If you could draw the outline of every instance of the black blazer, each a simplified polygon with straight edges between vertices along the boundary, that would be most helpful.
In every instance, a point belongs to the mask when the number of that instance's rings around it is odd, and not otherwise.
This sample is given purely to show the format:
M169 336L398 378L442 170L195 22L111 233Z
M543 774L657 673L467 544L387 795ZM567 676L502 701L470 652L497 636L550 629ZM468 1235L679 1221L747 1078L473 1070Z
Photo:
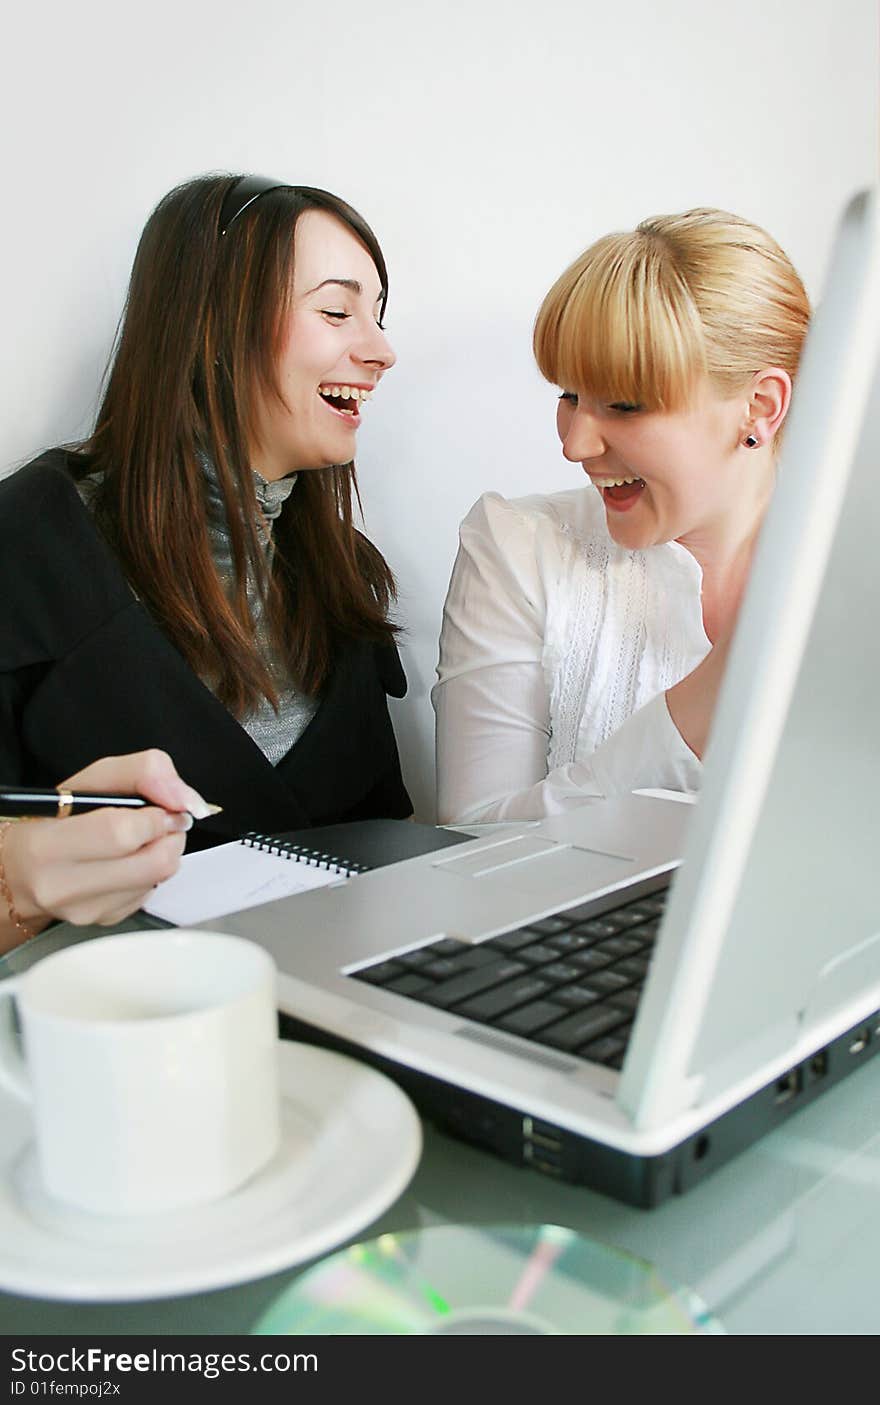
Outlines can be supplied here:
M50 786L99 757L157 747L168 751L182 777L210 801L223 806L223 815L190 831L190 846L250 829L277 831L363 818L408 816L413 811L401 774L386 695L403 696L407 685L396 649L355 640L341 648L313 720L282 761L273 767L242 727L193 672L134 593L79 497L64 450L52 450L0 483L0 780Z

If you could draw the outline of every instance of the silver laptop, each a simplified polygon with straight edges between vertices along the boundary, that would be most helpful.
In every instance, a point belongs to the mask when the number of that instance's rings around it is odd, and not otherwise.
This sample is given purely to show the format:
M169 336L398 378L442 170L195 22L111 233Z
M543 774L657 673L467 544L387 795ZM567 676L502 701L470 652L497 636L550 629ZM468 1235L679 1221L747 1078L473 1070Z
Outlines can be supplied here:
M875 192L857 195L844 214L800 371L774 498L763 529L712 733L702 794L696 804L648 793L598 802L533 826L486 835L321 889L223 918L222 927L260 942L278 962L283 1031L355 1054L392 1074L437 1125L511 1159L645 1207L686 1189L880 1051L880 376L880 240Z

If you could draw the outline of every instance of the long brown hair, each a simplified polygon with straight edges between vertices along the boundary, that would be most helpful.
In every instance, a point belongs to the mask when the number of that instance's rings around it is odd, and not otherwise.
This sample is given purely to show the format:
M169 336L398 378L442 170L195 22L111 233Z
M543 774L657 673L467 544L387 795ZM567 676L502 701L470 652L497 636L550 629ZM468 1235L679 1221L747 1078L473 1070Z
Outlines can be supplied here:
M276 650L303 691L315 695L327 677L339 639L357 637L390 643L397 629L387 614L395 595L394 576L381 554L354 526L353 497L360 507L354 464L304 471L274 528L275 554L269 575L257 531L257 504L247 445L253 441L259 397L280 396L276 366L291 295L296 221L304 209L324 209L345 223L369 251L381 279L383 311L388 285L384 256L370 227L348 204L324 190L283 186L261 195L220 233L222 201L241 176L202 176L178 186L160 201L140 238L107 384L92 437L80 446L80 474L102 474L95 504L96 520L110 541L132 586L188 662L235 715L243 716L264 696L277 705L278 685L254 643L254 625L246 594L248 567L265 593L268 624ZM204 453L215 466L227 516L237 585L229 599L212 561L207 524Z

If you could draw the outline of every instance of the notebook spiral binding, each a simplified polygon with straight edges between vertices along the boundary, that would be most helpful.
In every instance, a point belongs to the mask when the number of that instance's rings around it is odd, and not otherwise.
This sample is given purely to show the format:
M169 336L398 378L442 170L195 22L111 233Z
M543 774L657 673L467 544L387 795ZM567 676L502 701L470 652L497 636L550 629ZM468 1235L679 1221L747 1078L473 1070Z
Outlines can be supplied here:
M277 856L319 867L344 876L354 876L369 871L368 865L348 860L320 849L279 839L273 836L251 831L242 836L240 842L246 845Z

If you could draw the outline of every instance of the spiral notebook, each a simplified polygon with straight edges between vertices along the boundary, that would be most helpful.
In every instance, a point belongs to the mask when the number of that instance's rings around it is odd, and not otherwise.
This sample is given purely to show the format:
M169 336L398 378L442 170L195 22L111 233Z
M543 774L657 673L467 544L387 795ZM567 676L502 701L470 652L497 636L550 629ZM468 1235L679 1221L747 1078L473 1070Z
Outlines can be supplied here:
M405 820L375 819L271 835L250 832L239 839L186 855L177 873L156 887L142 909L159 920L182 927L323 886L346 881L366 871L468 840L470 835Z

